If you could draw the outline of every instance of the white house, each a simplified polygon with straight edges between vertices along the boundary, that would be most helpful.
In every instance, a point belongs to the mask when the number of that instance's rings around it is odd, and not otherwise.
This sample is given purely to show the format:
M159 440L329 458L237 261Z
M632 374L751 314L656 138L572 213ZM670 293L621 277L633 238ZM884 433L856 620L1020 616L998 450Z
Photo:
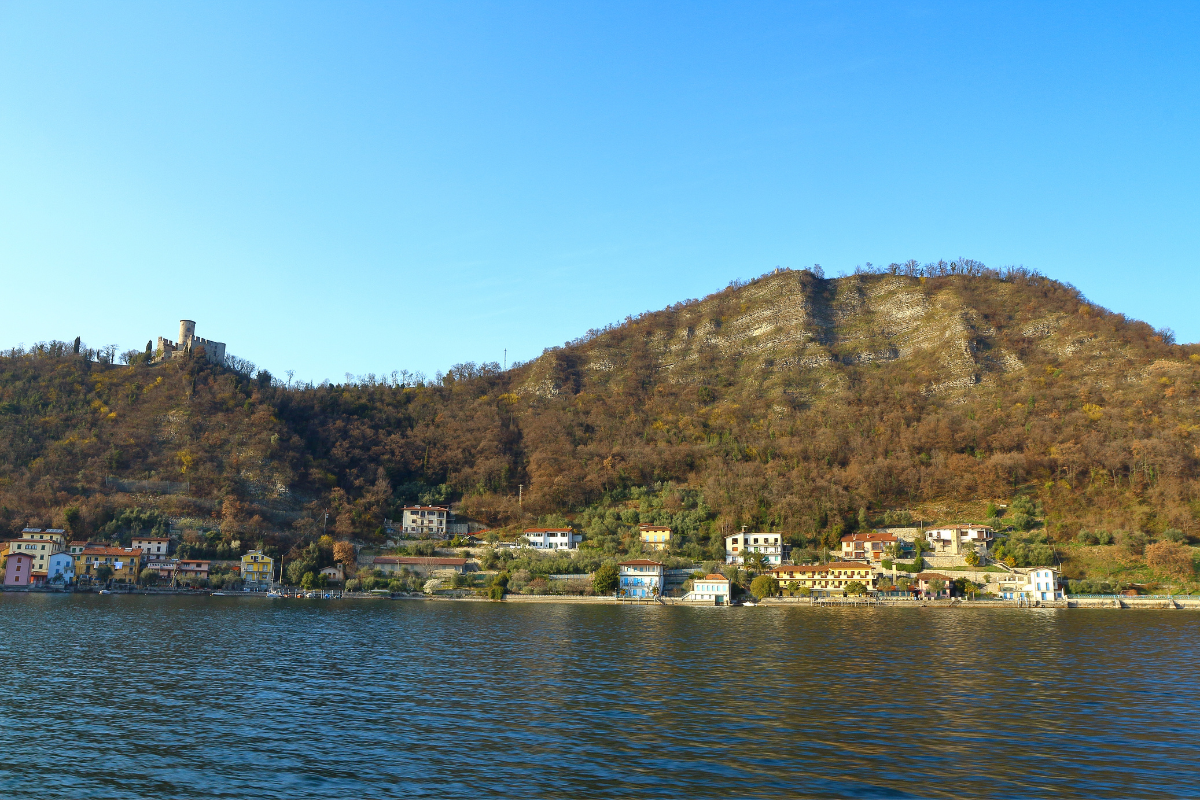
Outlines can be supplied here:
M136 536L132 538L132 547L141 549L143 553L143 557L154 559L165 558L168 554L170 539L165 537L150 537Z
M1015 590L1007 590L1003 592L1004 599L1020 599L1030 601L1051 601L1064 599L1064 593L1059 589L1057 569L1045 567L1032 569L1027 575L1027 584Z
M70 553L60 552L48 556L46 562L47 582L53 585L66 585L73 584L75 580L75 559Z
M446 507L419 507L404 507L402 514L402 532L407 535L427 537L446 538L448 519L450 515Z
M974 525L956 525L926 530L926 538L931 546L933 554L964 555L972 550L984 554L994 538L994 530L988 526Z
M583 538L582 534L576 532L569 528L561 529L540 529L525 529L523 534L530 546L536 549L563 550L576 549Z
M729 605L731 597L731 582L723 576L718 574L710 574L702 578L695 579L692 590L684 599L688 601L702 601L718 605Z
M780 565L783 560L783 550L782 535L778 533L747 532L744 526L741 532L725 536L726 563L733 564L743 564L746 556L752 553L763 553L766 563L773 565Z
M656 597L661 594L664 578L664 564L643 558L619 563L619 595L626 597Z

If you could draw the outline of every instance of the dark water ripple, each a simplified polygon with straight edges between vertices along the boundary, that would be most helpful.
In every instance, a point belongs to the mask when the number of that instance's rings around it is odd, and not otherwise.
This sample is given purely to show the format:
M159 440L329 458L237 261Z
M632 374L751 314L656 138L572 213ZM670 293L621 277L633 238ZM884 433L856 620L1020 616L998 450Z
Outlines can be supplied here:
M152 597L0 595L0 661L10 689L0 707L0 795L6 797L145 798L695 797L995 798L1062 797L1197 797L1200 617L1188 612L881 609L710 609L553 605L284 601L255 598L156 598Z

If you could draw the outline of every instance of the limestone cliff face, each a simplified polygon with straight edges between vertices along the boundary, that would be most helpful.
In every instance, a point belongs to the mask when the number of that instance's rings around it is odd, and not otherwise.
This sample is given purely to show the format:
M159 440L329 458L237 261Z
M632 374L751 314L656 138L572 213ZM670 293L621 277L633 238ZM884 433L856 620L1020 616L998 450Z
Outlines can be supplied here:
M1021 353L1032 349L1057 358L1101 358L1112 348L1072 329L1070 316L1060 310L1047 310L1033 298L1029 287L983 277L928 281L896 275L867 274L824 280L807 271L783 270L692 303L641 317L578 345L551 350L530 365L517 390L524 395L556 396L563 391L597 387L627 373L639 360L649 358L656 380L675 384L734 385L759 394L809 393L841 384L854 369L889 364L922 381L926 393L960 394L1026 368Z

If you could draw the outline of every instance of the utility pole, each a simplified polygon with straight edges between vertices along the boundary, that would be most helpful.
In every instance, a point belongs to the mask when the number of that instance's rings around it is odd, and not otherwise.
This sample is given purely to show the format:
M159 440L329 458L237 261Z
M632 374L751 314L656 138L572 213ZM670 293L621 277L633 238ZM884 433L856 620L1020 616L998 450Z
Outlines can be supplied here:
M506 372L507 366L507 351L505 347L504 352L504 368Z
M324 514L323 522L322 535L324 537L326 530L328 515L327 510Z
M523 509L523 484L519 484L519 509Z

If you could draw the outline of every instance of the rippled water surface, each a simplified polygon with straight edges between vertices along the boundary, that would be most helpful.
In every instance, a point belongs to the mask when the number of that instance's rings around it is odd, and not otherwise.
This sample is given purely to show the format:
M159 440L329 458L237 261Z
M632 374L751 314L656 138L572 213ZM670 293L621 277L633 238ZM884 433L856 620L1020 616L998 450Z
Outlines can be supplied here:
M139 798L646 797L1178 797L1199 795L1200 615L1191 612L1115 611L631 607L564 605L0 594L0 663L9 686L2 702L0 794L5 797Z

